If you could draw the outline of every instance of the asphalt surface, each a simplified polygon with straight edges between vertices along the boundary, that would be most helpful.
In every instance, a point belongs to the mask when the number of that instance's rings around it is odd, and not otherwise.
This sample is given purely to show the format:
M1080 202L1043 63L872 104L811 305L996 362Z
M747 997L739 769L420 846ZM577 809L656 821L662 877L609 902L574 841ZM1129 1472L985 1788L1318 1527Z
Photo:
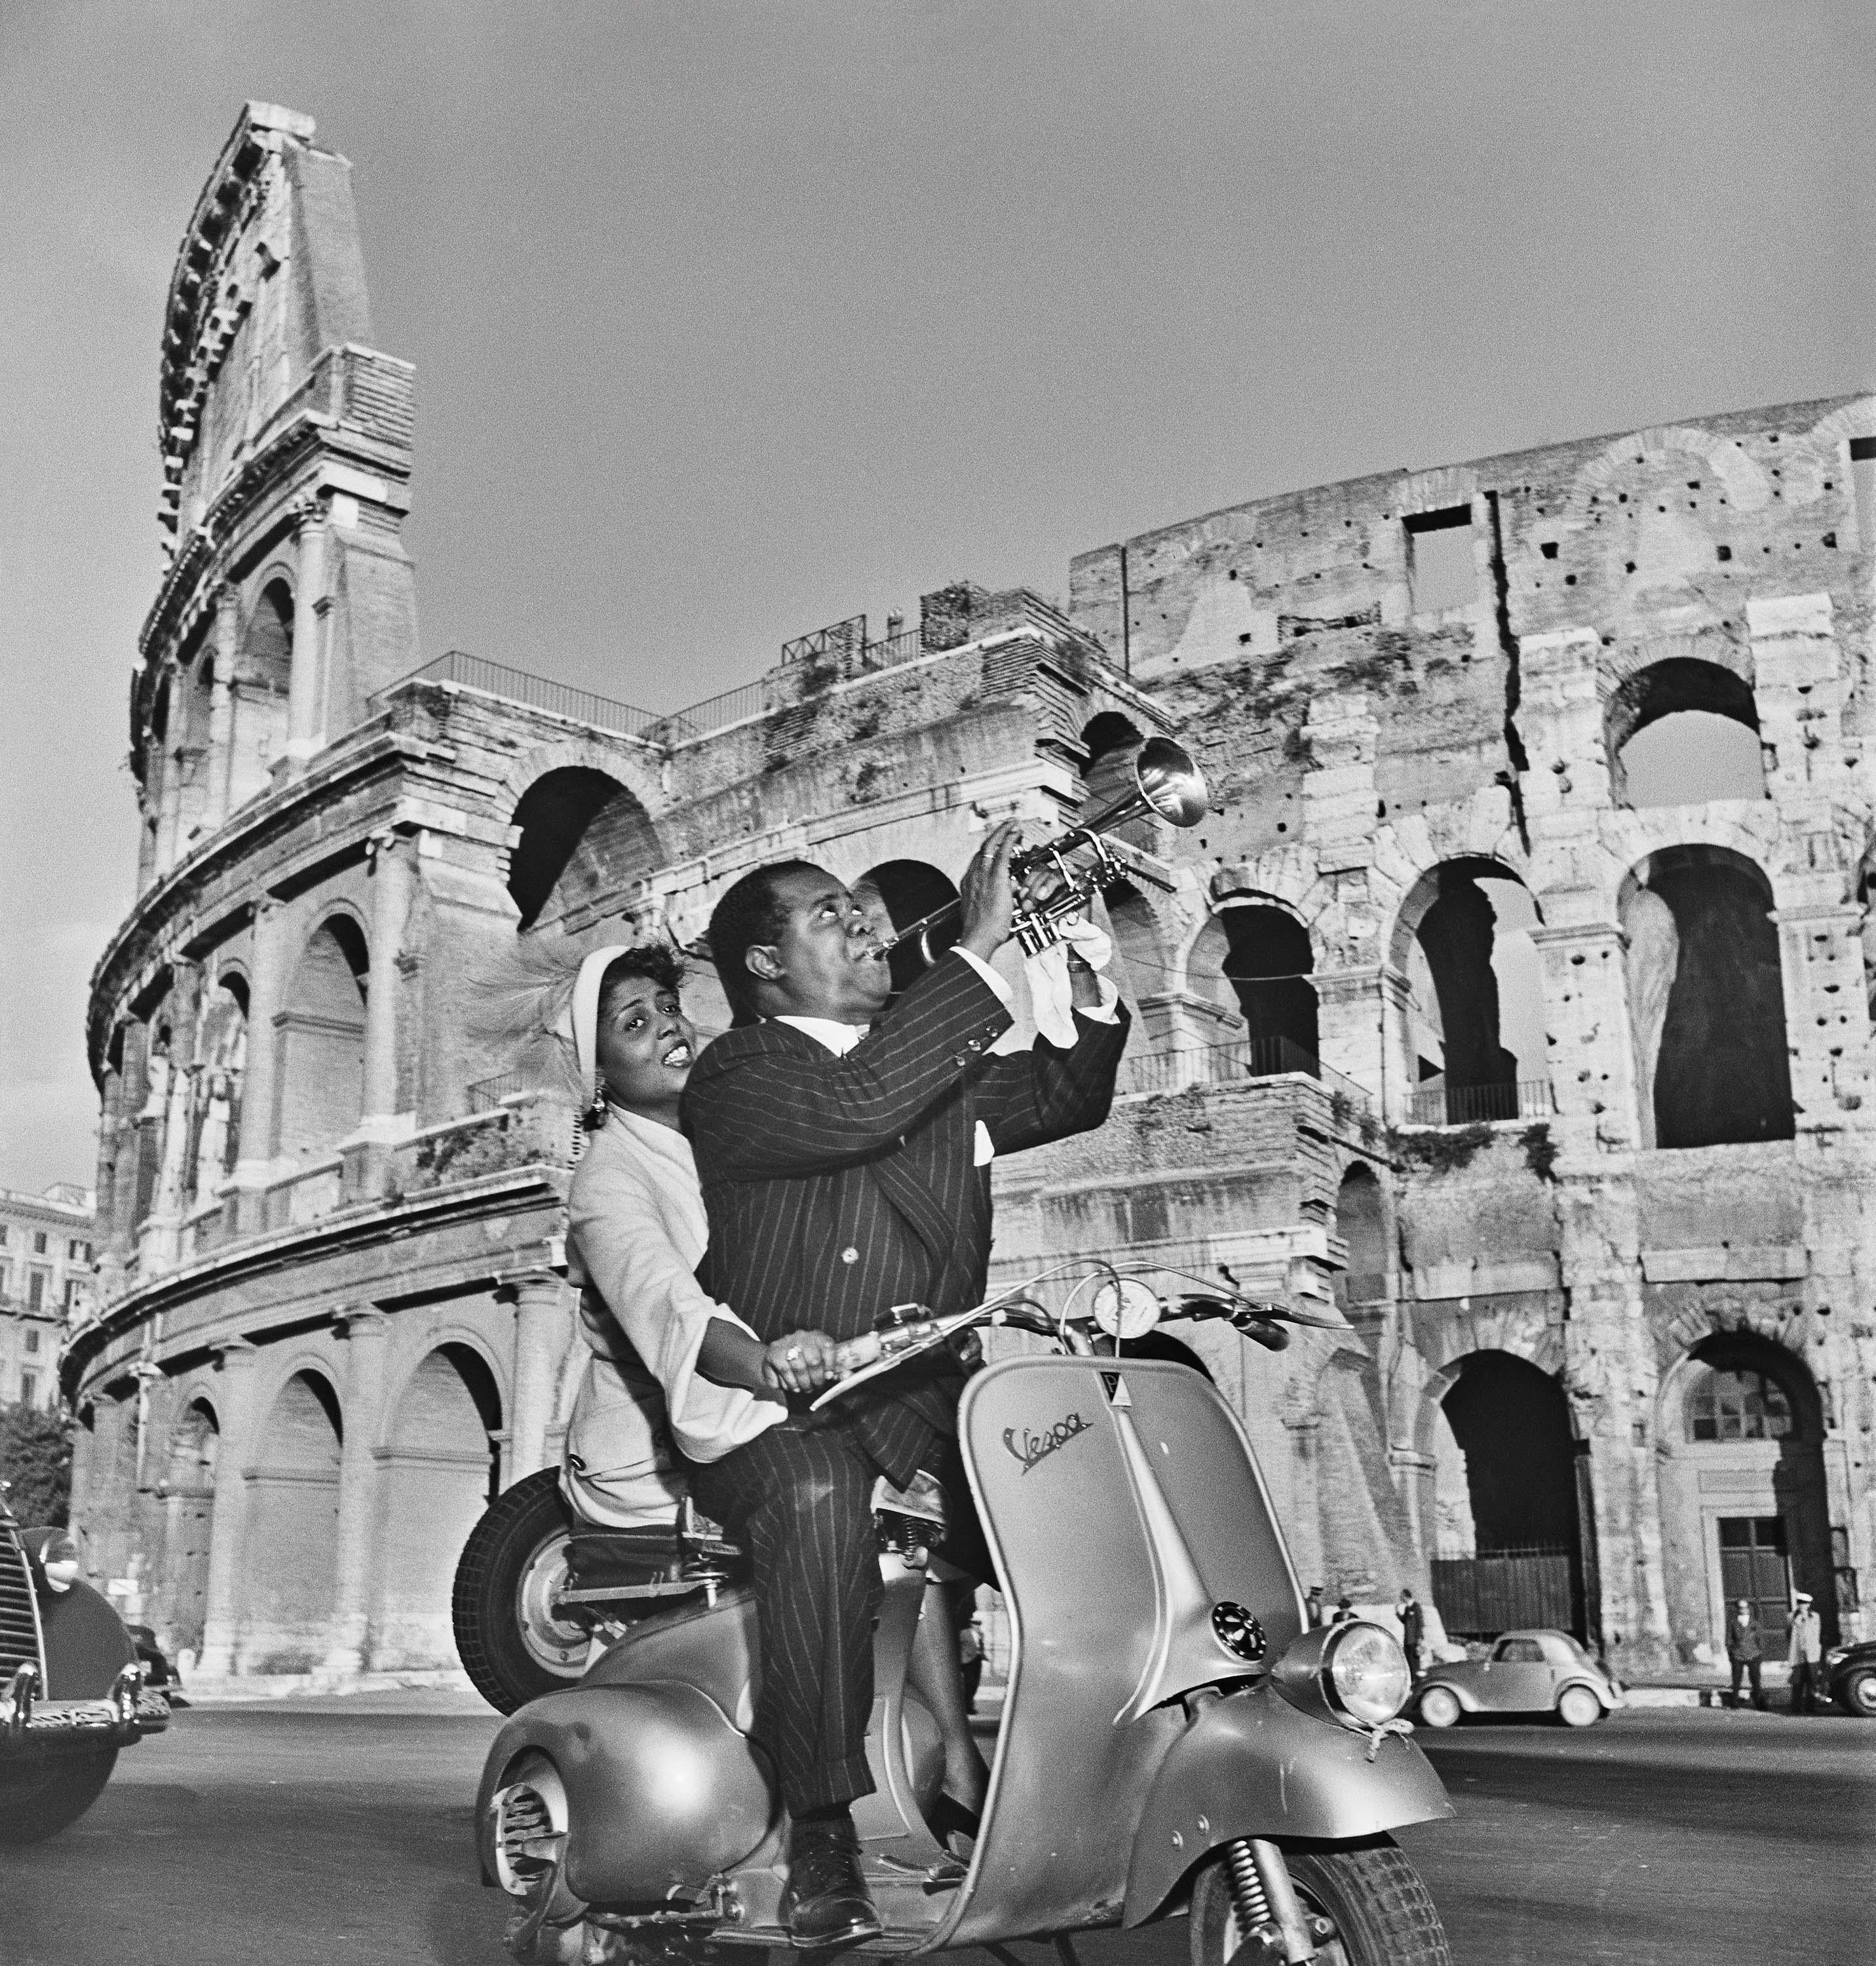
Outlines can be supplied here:
M494 1718L450 1698L314 1703L179 1713L169 1733L125 1753L108 1790L85 1819L50 1843L0 1855L0 1962L25 1966L502 1966L503 1901L476 1883L471 1854L471 1799ZM1420 1735L1459 1803L1457 1819L1401 1832L1443 1913L1459 1966L1546 1966L1604 1961L1626 1966L1867 1966L1876 1958L1876 1726L1848 1719L1681 1710L1627 1713L1584 1733L1516 1723ZM1133 1935L1100 1934L1080 1942L1085 1966L1186 1966L1184 1921ZM1052 1951L1023 1947L1037 1966L1056 1966Z

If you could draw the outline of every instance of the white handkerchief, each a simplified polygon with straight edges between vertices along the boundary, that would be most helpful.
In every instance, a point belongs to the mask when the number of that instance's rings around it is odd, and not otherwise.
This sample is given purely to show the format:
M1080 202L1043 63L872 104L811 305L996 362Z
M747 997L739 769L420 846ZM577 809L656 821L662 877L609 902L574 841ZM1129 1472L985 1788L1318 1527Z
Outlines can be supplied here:
M1112 943L1107 933L1086 920L1075 920L1062 927L1059 939L1036 956L1025 957L1023 966L1037 1032L1049 1043L1063 1049L1072 1049L1076 1042L1067 946L1072 943L1083 960L1097 971L1104 968L1112 956Z

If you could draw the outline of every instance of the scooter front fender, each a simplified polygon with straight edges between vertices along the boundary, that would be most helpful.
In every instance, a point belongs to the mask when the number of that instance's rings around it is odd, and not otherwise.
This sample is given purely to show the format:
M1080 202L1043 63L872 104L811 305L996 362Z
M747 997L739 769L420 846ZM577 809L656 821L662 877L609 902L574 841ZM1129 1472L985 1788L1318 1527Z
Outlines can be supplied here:
M588 1902L644 1901L700 1891L713 1875L735 1867L762 1843L777 1814L772 1781L759 1752L708 1696L691 1686L670 1681L627 1686L588 1684L542 1697L520 1710L500 1730L486 1761L476 1811L485 1874L493 1874L492 1800L530 1750L546 1757L556 1769L566 1793L569 1822L563 1874L573 1893Z
M1207 1707L1166 1754L1149 1789L1134 1840L1124 1901L1123 1924L1135 1926L1158 1911L1185 1873L1213 1848L1243 1838L1349 1840L1455 1813L1441 1782L1419 1747L1400 1734L1384 1736L1372 1761L1368 1736L1300 1711L1267 1684L1226 1697Z

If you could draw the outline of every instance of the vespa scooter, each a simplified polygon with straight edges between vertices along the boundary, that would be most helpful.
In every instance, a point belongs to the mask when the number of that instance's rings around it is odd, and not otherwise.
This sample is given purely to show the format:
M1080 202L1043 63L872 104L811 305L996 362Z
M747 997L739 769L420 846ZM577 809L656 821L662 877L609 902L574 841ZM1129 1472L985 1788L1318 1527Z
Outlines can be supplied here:
M1362 1621L1306 1631L1301 1590L1247 1436L1209 1382L1186 1366L1126 1355L1162 1307L1143 1279L1110 1275L1081 1318L1017 1295L946 1319L912 1319L882 1333L876 1358L823 1394L828 1400L973 1324L1001 1325L1061 1348L1001 1359L969 1381L959 1407L959 1442L1010 1619L1013 1659L979 1835L961 1861L927 1827L943 1769L936 1724L906 1683L930 1526L891 1510L880 1515L884 1597L875 1636L875 1703L868 1744L877 1790L853 1806L865 1871L885 1930L854 1950L881 1956L1050 1937L1072 1963L1073 1932L1189 1914L1192 1966L1450 1966L1438 1912L1388 1831L1452 1813L1442 1787L1397 1715L1411 1688L1404 1655L1391 1632ZM679 1555L693 1595L634 1624L572 1687L539 1697L509 1719L489 1752L476 1806L482 1874L511 1897L508 1950L527 1966L722 1961L727 1947L787 1945L781 1914L787 1826L762 1751L749 1736L761 1665L753 1604L720 1542ZM1184 1301L1181 1315L1223 1317L1262 1343L1281 1343L1281 1321L1317 1321L1214 1291Z

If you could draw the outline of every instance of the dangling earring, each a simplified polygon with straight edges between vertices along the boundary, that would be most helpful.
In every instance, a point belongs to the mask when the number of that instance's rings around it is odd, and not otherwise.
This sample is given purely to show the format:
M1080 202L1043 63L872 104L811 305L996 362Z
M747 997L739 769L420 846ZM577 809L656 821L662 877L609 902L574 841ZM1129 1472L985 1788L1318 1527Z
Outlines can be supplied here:
M604 1124L607 1115L607 1101L605 1085L602 1078L596 1083L593 1100L581 1117L583 1127L587 1133L596 1131Z

